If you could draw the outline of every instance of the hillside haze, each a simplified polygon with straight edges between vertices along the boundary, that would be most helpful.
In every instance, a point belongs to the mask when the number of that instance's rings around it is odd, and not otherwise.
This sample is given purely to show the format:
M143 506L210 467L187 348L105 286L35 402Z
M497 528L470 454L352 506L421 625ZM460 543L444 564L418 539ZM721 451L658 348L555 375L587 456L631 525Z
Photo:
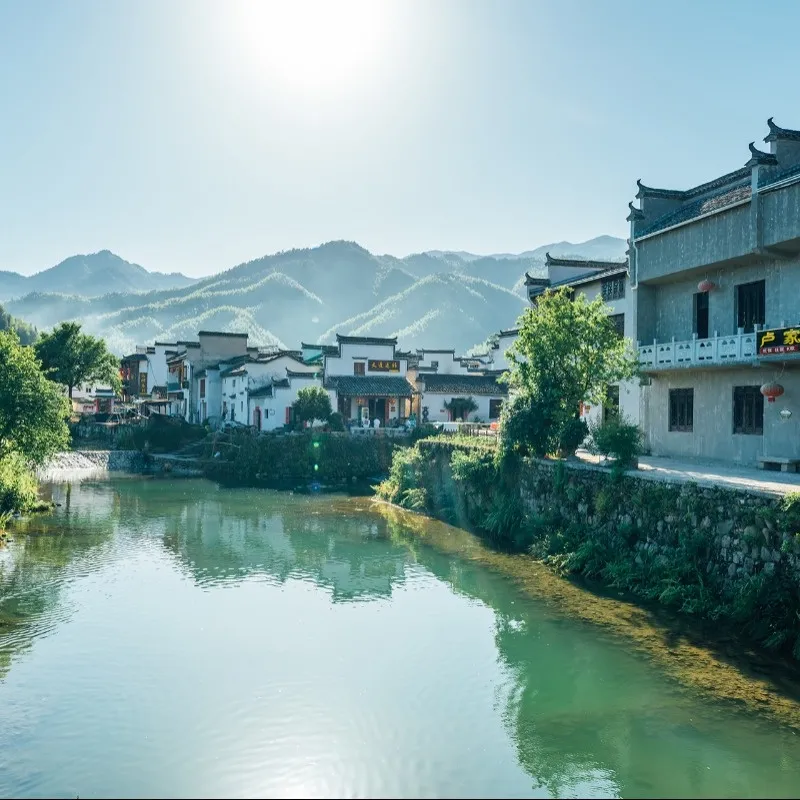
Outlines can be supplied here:
M167 274L149 271L140 265L128 262L108 250L104 250L93 254L72 256L54 266L27 277L11 271L0 271L0 302L36 292L76 294L87 297L101 296L113 292L137 293L161 289L187 287L193 280L179 273Z
M625 241L602 236L585 244L558 243L517 255L478 256L470 253L435 251L399 258L389 255L375 255L353 242L333 241L314 248L293 250L259 258L184 286L132 294L129 286L133 273L125 268L120 285L100 297L81 292L76 283L81 274L80 262L74 269L78 276L67 292L36 291L6 304L12 314L44 329L64 320L80 320L88 331L105 337L114 352L130 351L136 343L194 338L199 330L248 331L254 344L296 347L300 341L335 341L335 334L397 336L402 348L443 347L467 351L498 330L512 325L527 305L523 283L524 273L543 274L545 252L566 256L623 260ZM109 252L108 257L133 267Z

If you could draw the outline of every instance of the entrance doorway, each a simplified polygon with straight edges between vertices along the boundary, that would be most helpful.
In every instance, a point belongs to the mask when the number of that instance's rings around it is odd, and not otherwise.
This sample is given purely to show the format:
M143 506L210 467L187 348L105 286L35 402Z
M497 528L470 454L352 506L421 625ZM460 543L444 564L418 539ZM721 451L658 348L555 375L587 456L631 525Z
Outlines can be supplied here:
M387 403L385 398L369 398L368 402L369 406L369 414L370 420L377 418L383 423L385 423L387 419Z

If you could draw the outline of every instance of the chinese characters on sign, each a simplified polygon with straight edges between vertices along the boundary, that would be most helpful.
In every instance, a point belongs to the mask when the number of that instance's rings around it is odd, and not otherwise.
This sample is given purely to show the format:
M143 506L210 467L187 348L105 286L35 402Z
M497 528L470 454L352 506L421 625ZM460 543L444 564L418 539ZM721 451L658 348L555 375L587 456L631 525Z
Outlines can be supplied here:
M758 355L773 355L787 353L800 353L800 327L761 331L758 335Z
M379 372L400 372L400 362L397 360L369 360L368 367L370 371Z

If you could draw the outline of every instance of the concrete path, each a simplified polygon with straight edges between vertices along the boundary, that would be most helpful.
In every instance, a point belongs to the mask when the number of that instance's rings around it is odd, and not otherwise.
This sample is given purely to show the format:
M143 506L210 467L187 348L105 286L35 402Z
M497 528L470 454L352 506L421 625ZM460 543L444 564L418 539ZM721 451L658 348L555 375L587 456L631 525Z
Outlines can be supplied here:
M669 482L693 482L703 486L744 490L761 494L780 496L793 492L800 492L800 474L785 473L762 470L720 462L648 456L642 456L639 460L639 469L630 473L651 479ZM594 464L602 463L602 458L591 454L580 449L577 453L578 458L585 463Z

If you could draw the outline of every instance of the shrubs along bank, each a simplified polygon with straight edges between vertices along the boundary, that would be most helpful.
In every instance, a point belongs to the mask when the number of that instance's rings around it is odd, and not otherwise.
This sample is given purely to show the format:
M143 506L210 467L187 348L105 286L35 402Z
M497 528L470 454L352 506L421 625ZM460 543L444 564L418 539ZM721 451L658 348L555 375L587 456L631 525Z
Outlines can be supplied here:
M312 432L260 435L244 430L210 437L204 453L205 473L207 477L228 485L292 488L303 485L316 484L328 487L340 487L355 483L374 483L388 474L393 455L401 446L394 437L372 436L356 437L340 433L320 433Z
M378 489L379 496L406 508L430 514L452 524L475 531L499 547L540 558L558 570L590 578L639 597L697 617L727 623L764 647L785 652L800 660L800 494L780 499L732 490L700 488L693 484L669 484L587 466L535 459L501 459L492 445L439 438L421 441L395 455L389 477Z

